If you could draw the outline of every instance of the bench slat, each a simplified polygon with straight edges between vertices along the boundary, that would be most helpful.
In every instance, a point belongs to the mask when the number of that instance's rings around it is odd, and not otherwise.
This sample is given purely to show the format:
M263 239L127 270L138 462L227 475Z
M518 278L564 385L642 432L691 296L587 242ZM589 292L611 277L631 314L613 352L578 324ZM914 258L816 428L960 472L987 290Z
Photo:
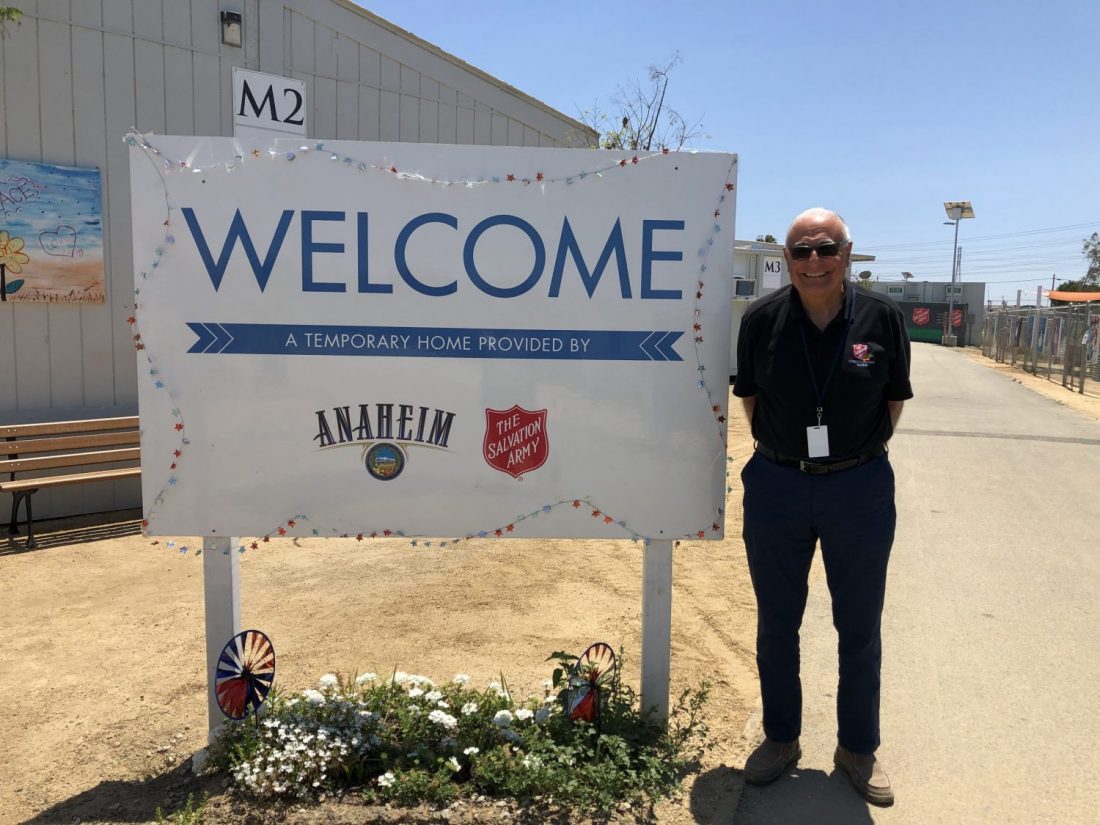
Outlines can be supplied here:
M84 435L60 436L49 438L30 439L23 441L0 441L0 457L52 452L63 452L96 447L122 446L140 443L140 434L137 430Z
M17 473L24 473L39 470L78 466L92 466L140 459L140 448L132 448L67 454L43 457L0 460L0 474Z
M85 482L120 479L141 476L141 467L119 469L64 475L37 479L10 481L0 481L0 492L14 493L26 490L47 488Z
M14 438L126 429L137 429L139 425L139 416L118 417L57 422L48 422L32 424L0 425L0 438Z

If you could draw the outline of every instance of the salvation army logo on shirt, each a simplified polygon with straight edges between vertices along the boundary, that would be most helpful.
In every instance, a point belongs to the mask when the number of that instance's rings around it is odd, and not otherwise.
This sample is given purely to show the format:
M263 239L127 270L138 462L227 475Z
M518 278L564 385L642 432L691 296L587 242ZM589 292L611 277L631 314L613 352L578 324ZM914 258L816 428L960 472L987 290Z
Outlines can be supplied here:
M852 357L849 361L850 364L859 367L870 367L874 362L874 355L870 353L868 344L864 343L854 343L852 346Z

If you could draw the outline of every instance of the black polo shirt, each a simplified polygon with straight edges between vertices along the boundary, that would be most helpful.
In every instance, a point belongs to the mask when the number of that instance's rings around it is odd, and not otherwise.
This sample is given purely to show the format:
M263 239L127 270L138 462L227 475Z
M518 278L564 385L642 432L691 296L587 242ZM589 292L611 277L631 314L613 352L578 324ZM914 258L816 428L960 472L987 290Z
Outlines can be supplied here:
M823 332L806 315L797 291L790 284L753 303L742 318L737 349L737 375L733 394L739 397L757 396L751 426L755 440L779 453L796 458L808 458L806 427L817 425L816 409L818 402L809 370L812 362L819 390L824 393L822 424L828 427L830 459L842 459L860 454L887 441L893 433L886 401L903 401L913 396L909 378L910 344L902 312L893 300L846 283L845 305ZM832 380L825 386L833 361Z

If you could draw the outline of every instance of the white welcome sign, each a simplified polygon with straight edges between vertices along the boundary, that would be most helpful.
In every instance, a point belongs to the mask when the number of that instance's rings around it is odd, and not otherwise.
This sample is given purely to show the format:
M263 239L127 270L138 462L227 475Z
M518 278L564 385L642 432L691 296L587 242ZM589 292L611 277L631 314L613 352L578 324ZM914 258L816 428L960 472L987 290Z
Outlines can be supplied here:
M225 138L131 136L131 167L145 515L151 535L366 535L650 538L722 537L736 156L716 153L627 154L573 150L276 140L258 149Z

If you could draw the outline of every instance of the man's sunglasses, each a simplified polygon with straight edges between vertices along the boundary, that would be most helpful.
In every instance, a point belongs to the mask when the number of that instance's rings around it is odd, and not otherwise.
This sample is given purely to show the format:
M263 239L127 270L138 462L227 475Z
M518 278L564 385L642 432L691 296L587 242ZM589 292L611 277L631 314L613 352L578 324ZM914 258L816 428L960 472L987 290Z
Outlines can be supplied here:
M815 250L819 258L830 257L836 257L839 253L840 245L835 242L827 242L816 246L802 245L798 245L788 248L791 258L795 260L808 260Z

